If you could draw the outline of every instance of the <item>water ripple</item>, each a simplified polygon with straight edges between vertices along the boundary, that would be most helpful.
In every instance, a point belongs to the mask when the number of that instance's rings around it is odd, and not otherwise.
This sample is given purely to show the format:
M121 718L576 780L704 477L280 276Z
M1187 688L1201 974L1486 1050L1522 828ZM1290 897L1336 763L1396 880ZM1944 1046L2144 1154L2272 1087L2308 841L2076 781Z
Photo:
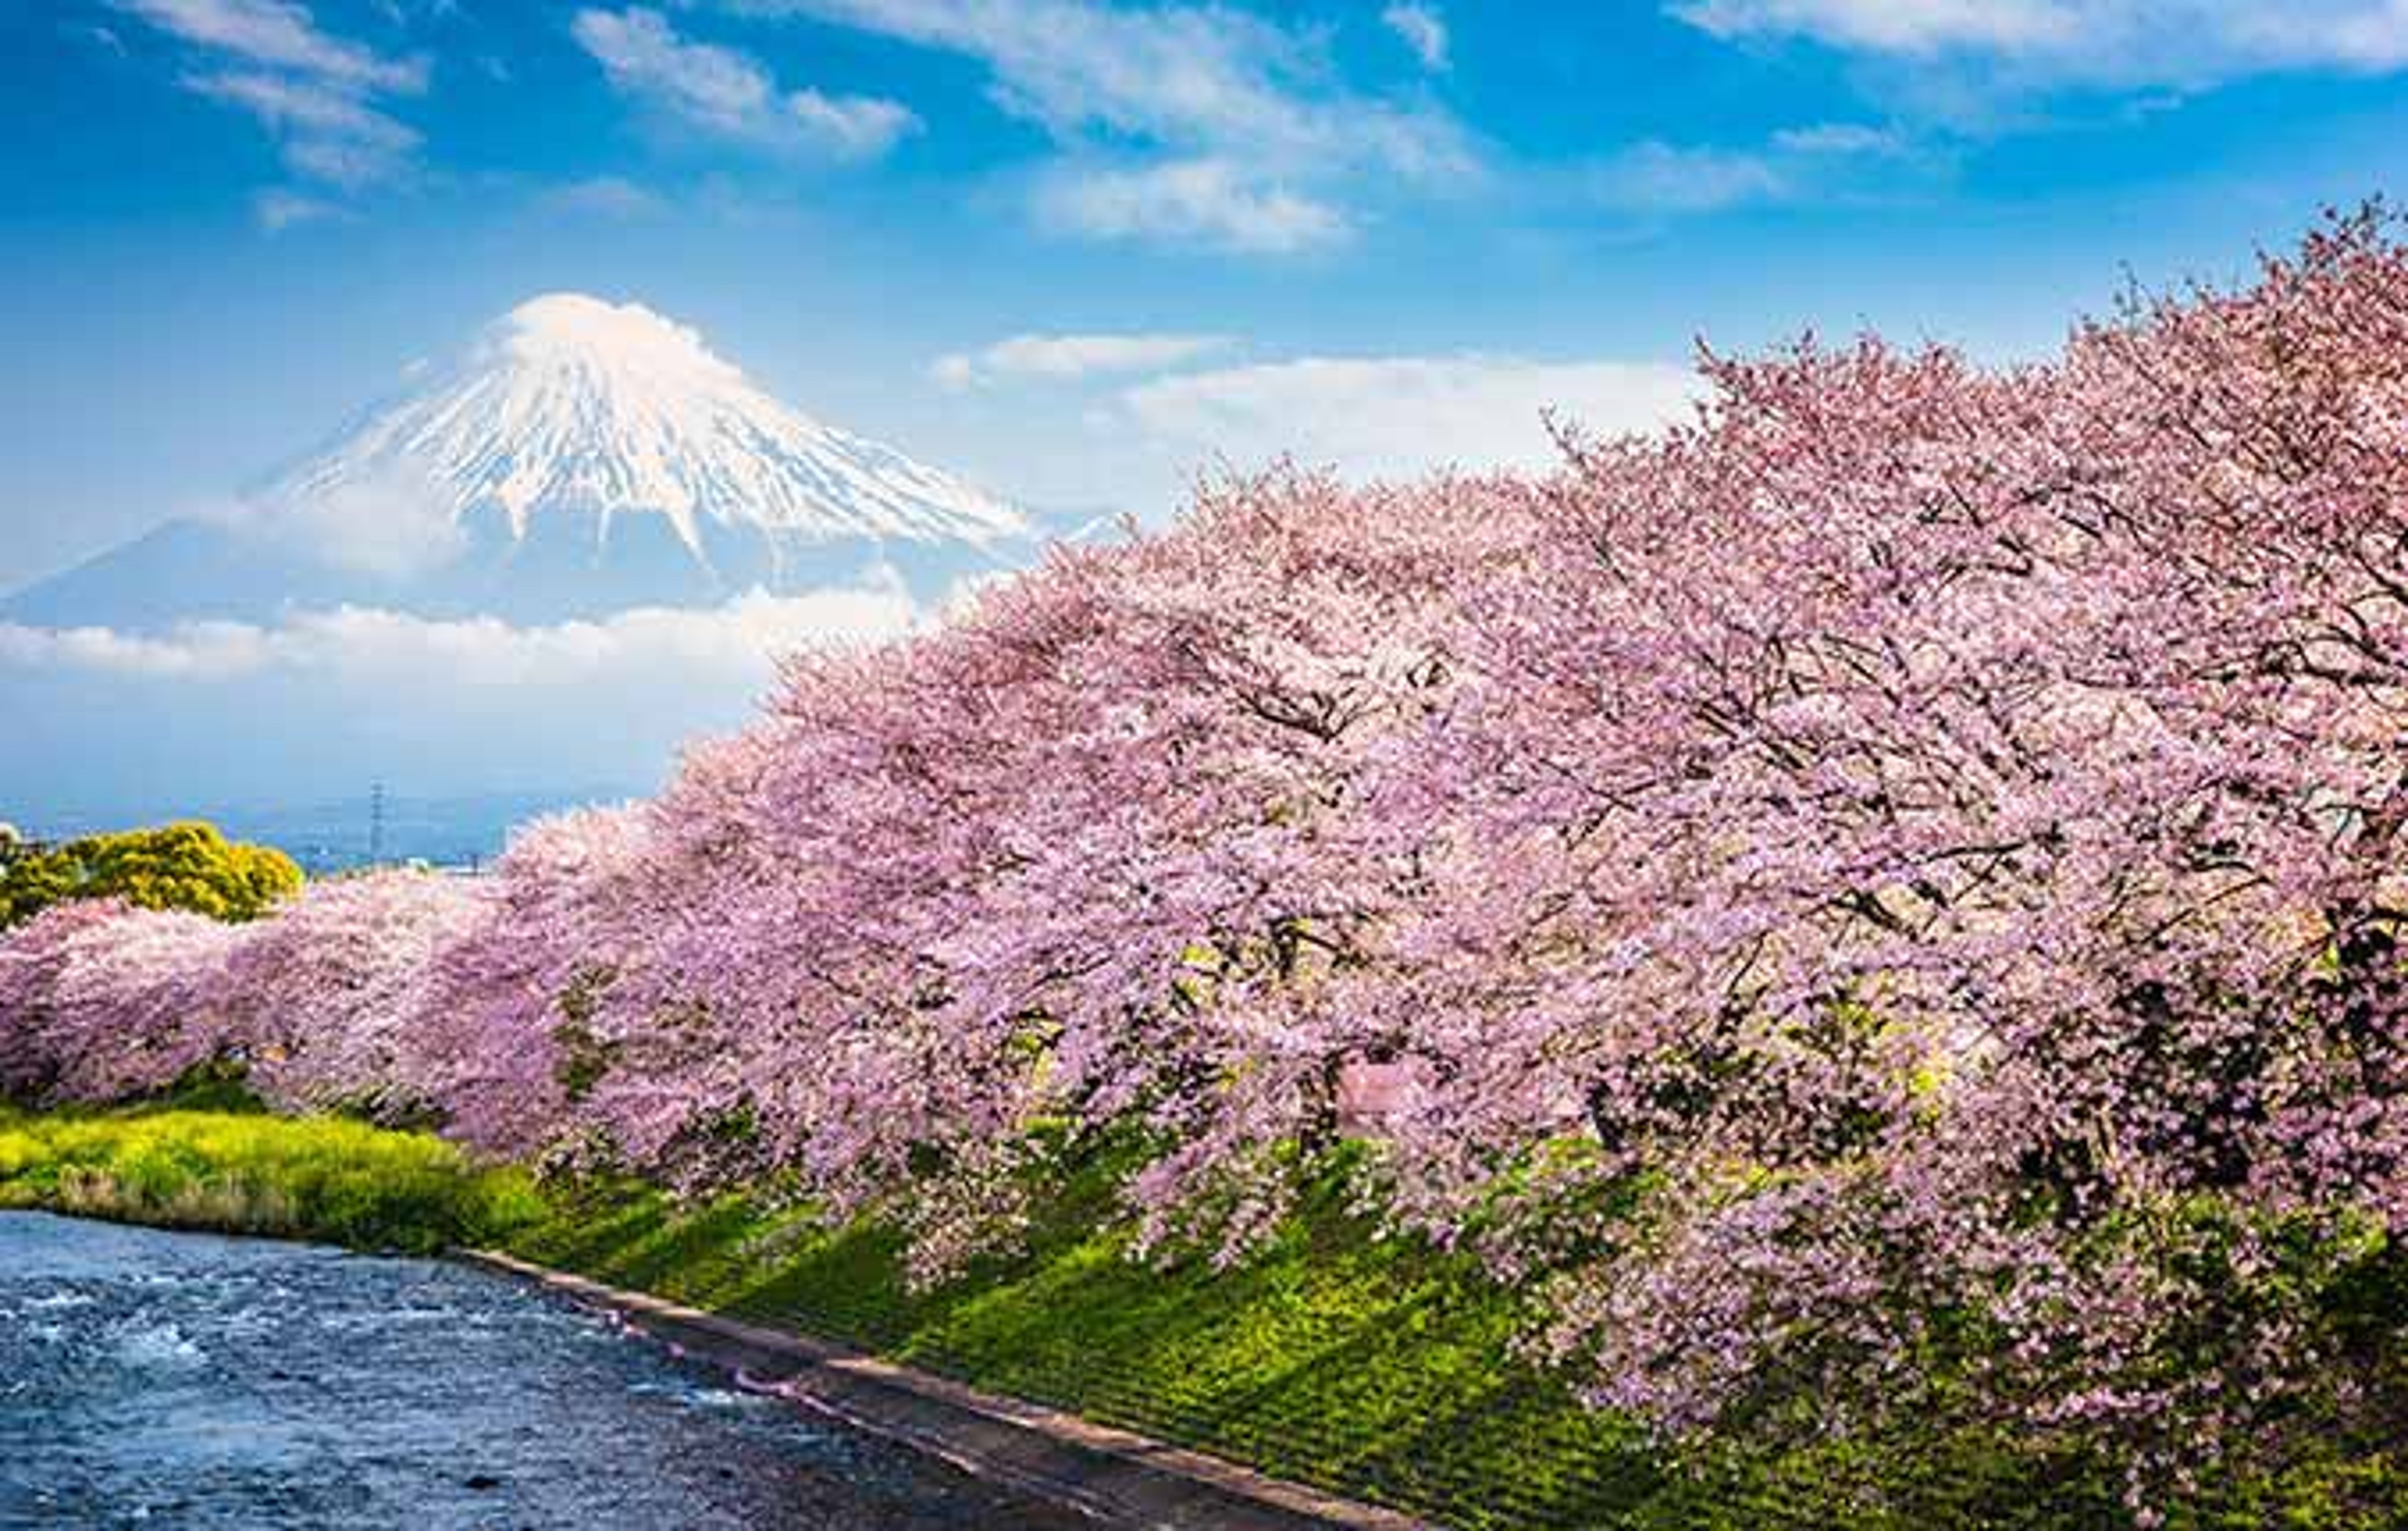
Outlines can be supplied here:
M439 1262L351 1256L305 1246L148 1231L22 1213L0 1213L0 1527L373 1527L452 1528L790 1527L832 1531L1066 1531L1083 1524L829 1423L749 1395L557 1299L499 1278Z

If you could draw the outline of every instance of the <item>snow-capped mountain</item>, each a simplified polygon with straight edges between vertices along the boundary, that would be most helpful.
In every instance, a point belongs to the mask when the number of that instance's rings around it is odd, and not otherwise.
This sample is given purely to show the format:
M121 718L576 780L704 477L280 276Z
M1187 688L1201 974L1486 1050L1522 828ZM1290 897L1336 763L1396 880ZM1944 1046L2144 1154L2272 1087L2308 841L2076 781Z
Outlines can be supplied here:
M286 474L269 493L270 503L312 502L390 482L396 470L421 475L454 520L482 506L498 509L520 538L539 515L563 512L662 516L698 556L704 525L751 526L813 542L857 537L982 542L1019 535L1025 526L1016 512L949 475L809 418L760 391L691 331L638 304L615 305L580 294L556 293L525 302L496 322L454 375L368 417L325 451Z
M563 293L530 299L488 326L454 365L427 370L402 397L367 412L324 448L273 477L230 518L178 522L0 603L0 617L49 625L145 626L205 617L264 621L303 607L378 606L434 616L490 615L522 622L596 616L638 606L709 604L754 588L784 592L894 574L929 595L962 577L1023 561L1033 531L1020 512L950 475L812 419L766 393L689 329L643 306Z

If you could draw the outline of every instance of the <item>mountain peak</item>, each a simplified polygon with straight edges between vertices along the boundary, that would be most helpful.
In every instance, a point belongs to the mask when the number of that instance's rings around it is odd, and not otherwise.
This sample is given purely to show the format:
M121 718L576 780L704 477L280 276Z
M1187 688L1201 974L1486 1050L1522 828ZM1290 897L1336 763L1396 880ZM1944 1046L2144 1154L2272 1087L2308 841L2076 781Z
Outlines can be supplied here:
M366 606L437 617L491 616L534 623L600 618L636 608L714 606L756 588L777 594L900 580L915 597L939 598L963 579L1012 564L1032 551L1035 530L1019 511L944 472L814 420L764 392L693 329L640 303L560 291L529 298L485 325L452 364L413 372L409 393L366 415L223 518L180 519L0 602L6 619L67 627L100 622L141 630L186 620L274 621L295 609Z
M458 524L478 512L497 512L522 541L539 522L569 517L595 522L595 540L608 540L614 520L663 518L698 559L715 529L757 530L784 544L859 540L983 545L1027 530L1018 511L947 474L817 421L767 394L710 348L699 333L643 305L560 291L532 297L493 322L459 365L432 378L280 479L264 496L268 512L312 520L312 507L365 500L388 504L406 489L417 520Z
M738 370L711 352L697 331L679 323L639 302L614 303L580 293L558 292L538 295L516 306L488 328L486 344L523 363L578 362L655 371L741 376Z

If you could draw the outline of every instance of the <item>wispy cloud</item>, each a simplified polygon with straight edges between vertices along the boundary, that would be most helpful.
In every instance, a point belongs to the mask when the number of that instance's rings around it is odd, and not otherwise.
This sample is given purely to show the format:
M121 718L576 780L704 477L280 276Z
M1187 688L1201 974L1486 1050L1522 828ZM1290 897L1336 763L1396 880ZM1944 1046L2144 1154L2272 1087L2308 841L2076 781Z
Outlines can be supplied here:
M889 99L857 96L830 96L815 90L804 89L788 95L785 107L809 137L826 144L844 156L867 158L882 154L902 137L921 128L920 119L909 107Z
M1678 145L1649 139L1621 152L1596 167L1591 183L1598 200L1613 207L1656 212L1709 212L1751 203L1783 200L1792 194L1791 183L1770 159L1756 150Z
M1033 179L1034 205L1042 223L1064 232L1108 239L1139 239L1258 252L1298 251L1344 236L1356 222L1345 207L1372 188L1455 184L1477 174L1478 157L1461 126L1439 109L1362 94L1338 79L1319 29L1285 27L1233 7L1197 5L1113 6L1084 0L731 0L752 14L794 13L971 57L990 71L990 97L1001 110L1039 126L1061 150L1061 159Z
M408 170L421 139L413 130L338 87L308 77L253 71L222 71L187 75L181 81L188 90L242 109L269 129L279 141L283 161L298 176L349 191L393 180Z
M140 20L191 50L200 64L179 76L183 88L247 113L265 128L295 179L345 193L406 179L413 173L421 136L384 108L383 99L420 93L427 84L428 65L423 56L394 56L322 30L306 7L279 0L109 0L116 9ZM257 194L252 206L263 225L272 230L335 210L322 196L287 189Z
M570 23L573 37L601 66L613 86L625 93L641 98L696 126L734 136L760 133L775 114L775 88L767 72L750 57L737 50L681 39L660 12L638 7L620 12L589 9L579 12Z
M285 188L268 188L254 193L251 204L254 216L262 227L272 233L307 223L335 220L345 216L345 210L337 204L299 193Z
M1230 159L1211 157L1123 166L1068 159L1048 168L1036 184L1035 207L1040 223L1059 231L1110 239L1140 239L1161 244L1204 246L1245 253L1292 253L1340 243L1354 232L1354 222L1337 206L1263 175L1259 169Z
M931 365L931 375L942 385L959 390L1007 379L1075 379L1106 375L1161 371L1227 349L1235 343L1229 336L1194 334L1024 334L1002 340L977 351L947 354Z
M1895 129L1856 122L1824 122L1779 130L1770 138L1774 149L1796 154L1822 156L1827 155L1896 157L1914 152L1914 146Z
M268 540L335 569L401 579L444 567L466 551L470 540L453 514L454 508L422 472L396 461L307 495L271 496L226 507L224 518L244 533Z
M2252 74L2303 68L2387 73L2408 65L2408 7L2395 0L1677 0L1666 8L1693 26L1724 38L1793 38L1915 66L1986 71L1984 88L2028 90L2068 86L2203 86Z
M354 93L415 93L424 88L428 68L423 58L393 58L320 29L308 7L280 0L110 0L114 7L184 42L238 58L258 66L279 69L351 88Z
M882 98L829 95L810 88L785 93L762 63L740 50L682 38L662 12L636 6L621 11L583 9L572 20L571 32L578 43L599 63L614 89L681 122L710 134L774 148L810 148L842 158L875 159L921 124L916 115L901 104Z
M1600 434L1655 429L1684 415L1702 392L1697 374L1687 365L1645 362L1549 362L1504 356L1452 355L1429 357L1308 358L1154 379L1124 390L1116 405L1123 421L1168 448L1250 465L1284 454L1356 478L1398 478L1446 466L1540 465L1555 460L1555 448L1545 422L1550 413Z
M1382 21L1404 42L1426 69L1439 72L1450 67L1450 34L1441 12L1434 5L1409 3L1389 4L1382 13Z
M1949 156L1886 127L1853 122L1823 122L1780 130L1759 145L1739 148L1643 140L1589 167L1585 177L1589 200L1623 212L1654 215L1706 214L1749 206L1813 203L1875 196L1924 186L1948 167Z

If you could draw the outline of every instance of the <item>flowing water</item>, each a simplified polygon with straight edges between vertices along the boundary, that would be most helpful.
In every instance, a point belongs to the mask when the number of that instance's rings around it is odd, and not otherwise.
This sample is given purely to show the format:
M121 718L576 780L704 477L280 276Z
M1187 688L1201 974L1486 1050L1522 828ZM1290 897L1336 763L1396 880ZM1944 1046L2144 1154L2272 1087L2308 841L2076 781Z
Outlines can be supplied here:
M0 1213L0 1526L572 1528L807 1527L836 1531L1065 1531L1084 1524L774 1400L744 1393L573 1305L497 1276L437 1261L358 1256L309 1246L135 1229L27 1213Z

